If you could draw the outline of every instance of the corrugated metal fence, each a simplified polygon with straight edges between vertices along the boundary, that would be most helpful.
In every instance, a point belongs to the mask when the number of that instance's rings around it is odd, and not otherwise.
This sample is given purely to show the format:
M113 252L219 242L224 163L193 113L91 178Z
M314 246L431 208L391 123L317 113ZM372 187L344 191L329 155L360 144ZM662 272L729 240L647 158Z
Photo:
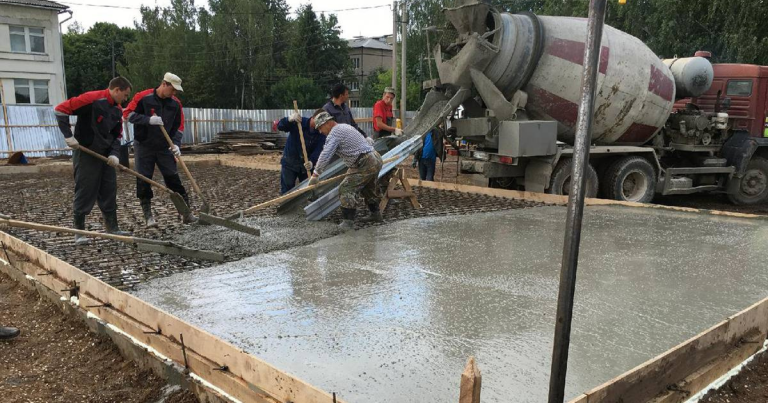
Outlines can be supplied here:
M2 108L0 108L0 158L7 156L9 152L22 151L28 156L35 157L69 154L69 151L59 130L52 107L7 105L7 120ZM271 131L273 121L289 115L293 110L243 110L196 108L185 108L185 127L183 144L196 144L214 141L216 134L223 131L234 130ZM371 120L372 108L351 108L359 126L369 134L373 131ZM124 141L130 141L133 137L133 126L126 122L124 126ZM303 116L310 116L314 110L305 109L300 111ZM406 112L406 120L412 119L416 112ZM71 117L71 123L76 122L76 117Z

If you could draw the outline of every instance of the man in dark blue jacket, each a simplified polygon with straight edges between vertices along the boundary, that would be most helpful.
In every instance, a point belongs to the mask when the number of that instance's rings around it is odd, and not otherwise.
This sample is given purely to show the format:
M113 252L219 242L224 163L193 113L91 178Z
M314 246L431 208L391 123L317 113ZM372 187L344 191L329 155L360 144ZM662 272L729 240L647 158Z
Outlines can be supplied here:
M320 109L313 113L313 116L309 118L301 117L298 113L294 113L287 117L281 119L277 122L276 129L281 131L288 132L289 136L286 143L281 161L281 194L285 194L296 186L296 180L300 182L308 178L307 171L312 171L323 148L325 143L325 137L314 128L314 116L324 110ZM307 154L309 161L304 161L299 131L297 122L301 122Z

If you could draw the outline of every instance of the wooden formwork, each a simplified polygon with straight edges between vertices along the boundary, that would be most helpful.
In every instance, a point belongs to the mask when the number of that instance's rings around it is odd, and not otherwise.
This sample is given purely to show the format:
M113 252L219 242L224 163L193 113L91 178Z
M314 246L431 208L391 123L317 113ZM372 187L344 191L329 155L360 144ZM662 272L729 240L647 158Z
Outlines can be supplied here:
M80 309L89 312L179 364L185 363L179 337L183 334L189 370L236 399L249 402L332 402L333 396L244 352L212 335L110 286L58 259L1 231L0 241L13 251L29 260L17 265L24 273L51 290L66 290L75 284L79 287ZM685 401L740 364L763 347L768 333L768 297L664 353L611 380L573 399L570 403L639 402L671 403ZM562 205L567 203L567 197L562 196L408 179L413 186ZM766 219L758 215L597 199L586 199L587 206L613 205L634 208L648 208L749 219ZM231 166L256 169L279 170L279 165L249 162L247 158L220 155L193 159L192 164ZM66 169L61 166L41 166L27 171L42 172ZM227 365L228 371L215 370ZM0 270L7 270L7 266L0 265Z

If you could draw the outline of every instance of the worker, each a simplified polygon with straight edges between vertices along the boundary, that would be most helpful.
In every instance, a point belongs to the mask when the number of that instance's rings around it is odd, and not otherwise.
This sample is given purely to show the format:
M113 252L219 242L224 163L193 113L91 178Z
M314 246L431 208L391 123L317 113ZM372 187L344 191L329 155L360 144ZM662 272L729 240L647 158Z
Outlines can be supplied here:
M14 327L10 327L0 326L0 340L1 340L5 341L13 339L19 336L20 335L20 331L19 329Z
M378 175L382 167L382 158L366 140L350 125L337 123L330 114L324 111L315 117L315 126L326 138L326 142L309 183L310 186L317 184L319 180L319 175L323 173L334 154L338 155L344 162L348 169L346 175L339 188L339 195L343 219L339 227L346 230L353 229L358 195L362 195L371 213L360 222L379 222L383 221L379 206L380 197L377 182Z
M334 86L331 93L332 98L323 106L323 109L331 115L337 124L347 124L352 126L361 134L365 137L367 137L366 133L360 128L358 126L353 117L350 109L347 104L349 97L349 90L347 86L341 83Z
M127 118L134 126L134 144L135 168L141 174L151 179L157 165L168 188L182 196L185 202L189 206L189 198L179 176L176 161L181 155L180 147L183 133L178 130L182 127L182 112L180 102L176 100L175 94L184 90L181 85L182 81L178 76L169 72L165 74L159 86L148 92L142 91L145 95L136 101L135 105L125 109ZM149 184L137 179L137 196L140 201L145 221L147 227L156 227L157 223L153 216L151 208L151 200L154 194ZM197 222L197 218L189 211L183 215L182 219L185 224ZM174 145L169 147L164 135L158 126L164 126Z
M131 83L123 77L116 77L110 81L107 89L88 92L64 101L55 107L55 113L59 127L68 146L73 149L73 160L75 186L73 206L74 228L80 230L85 230L85 220L96 202L102 213L106 232L114 234L127 235L127 233L120 231L117 218L117 205L116 200L117 184L115 168L119 165L120 140L122 136L122 111L121 104L127 100L131 91ZM80 146L85 147L109 159L107 163L79 150ZM82 235L75 235L75 243L79 245L88 243L89 239ZM69 120L70 114L78 117L73 136Z
M442 163L444 150L443 143L443 133L442 124L434 128L423 137L421 147L414 155L412 165L415 169L418 164L420 180L434 181L434 176L436 165L436 159L439 158Z
M300 182L307 179L307 172L311 172L316 164L325 143L325 136L316 130L314 126L315 118L324 109L317 109L310 118L301 117L298 112L294 112L289 117L281 118L274 126L275 130L290 132L281 159L281 195L295 187L297 179ZM299 121L303 132L308 161L304 161L303 153L298 126Z
M402 135L402 129L396 128L395 126L392 108L393 103L396 96L394 88L390 87L386 87L381 99L374 104L373 111L373 125L374 133L373 138L376 139L394 134L398 136Z

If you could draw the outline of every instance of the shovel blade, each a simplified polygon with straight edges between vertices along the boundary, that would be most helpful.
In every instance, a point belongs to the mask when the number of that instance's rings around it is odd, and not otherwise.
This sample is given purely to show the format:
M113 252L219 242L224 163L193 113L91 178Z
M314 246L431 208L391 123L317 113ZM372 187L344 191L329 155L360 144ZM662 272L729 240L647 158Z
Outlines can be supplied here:
M200 220L214 225L220 226L255 236L260 236L260 229L255 228L251 227L223 218L210 215L205 213L200 213Z

